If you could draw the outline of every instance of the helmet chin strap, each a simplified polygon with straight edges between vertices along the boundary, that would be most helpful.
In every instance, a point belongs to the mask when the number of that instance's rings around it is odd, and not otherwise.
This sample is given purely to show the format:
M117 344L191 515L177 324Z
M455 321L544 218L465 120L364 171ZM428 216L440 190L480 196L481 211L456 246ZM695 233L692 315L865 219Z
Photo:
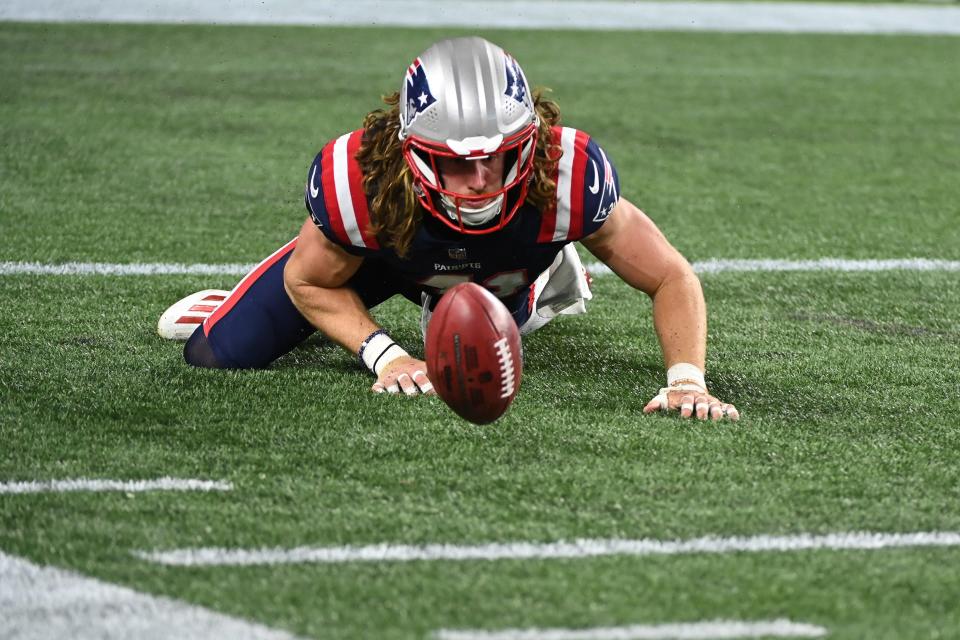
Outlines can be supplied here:
M446 194L440 197L441 203L446 213L453 221L458 222L462 219L465 226L480 226L489 222L495 218L500 214L504 198L504 193L495 198L488 204L482 207L476 208L461 206L459 208L460 217L458 219L458 207Z

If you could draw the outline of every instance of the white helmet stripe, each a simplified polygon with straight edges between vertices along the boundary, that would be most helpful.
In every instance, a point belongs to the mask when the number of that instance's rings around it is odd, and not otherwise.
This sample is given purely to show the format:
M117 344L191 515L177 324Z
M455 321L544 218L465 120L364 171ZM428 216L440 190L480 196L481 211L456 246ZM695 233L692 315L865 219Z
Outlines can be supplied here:
M575 151L576 130L568 127L563 127L561 137L562 156L559 162L559 167L557 185L556 225L554 230L553 241L557 242L566 240L569 233L571 220L571 208L572 174Z
M474 66L474 71L477 79L478 103L483 108L487 108L487 101L483 71L481 67L480 57L478 56L473 58ZM490 57L489 47L487 50L488 58Z
M336 196L345 230L353 245L360 247L367 247L358 225L352 198L348 174L348 158L347 149L350 132L338 138L334 144L333 153L333 167Z

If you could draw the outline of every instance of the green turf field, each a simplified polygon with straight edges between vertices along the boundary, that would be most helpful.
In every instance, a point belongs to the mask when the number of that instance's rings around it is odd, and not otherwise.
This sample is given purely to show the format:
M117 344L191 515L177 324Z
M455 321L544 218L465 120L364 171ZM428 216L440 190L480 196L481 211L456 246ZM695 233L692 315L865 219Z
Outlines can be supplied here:
M77 478L147 479L168 476L230 480L232 493L0 495L0 551L318 638L425 638L437 629L582 628L676 621L786 618L824 626L833 638L960 638L960 548L642 557L196 568L164 567L133 557L135 550L499 542L879 532L960 531L960 319L960 274L955 271L731 273L703 276L711 320L708 383L744 414L738 424L699 424L639 413L664 380L647 300L612 277L598 278L589 315L563 319L526 339L523 387L509 414L491 427L459 422L439 400L374 396L355 358L316 338L263 372L194 371L182 364L179 347L154 335L156 319L168 304L195 289L233 286L235 276L0 276L0 482ZM960 38L505 31L483 33L518 57L532 83L551 86L569 124L588 131L604 146L619 169L624 195L648 212L691 261L719 258L960 259ZM420 50L447 33L435 30L43 25L4 24L0 33L0 262L255 263L294 235L304 217L302 191L307 168L322 143L357 125ZM397 300L375 314L411 352L419 349L418 311Z

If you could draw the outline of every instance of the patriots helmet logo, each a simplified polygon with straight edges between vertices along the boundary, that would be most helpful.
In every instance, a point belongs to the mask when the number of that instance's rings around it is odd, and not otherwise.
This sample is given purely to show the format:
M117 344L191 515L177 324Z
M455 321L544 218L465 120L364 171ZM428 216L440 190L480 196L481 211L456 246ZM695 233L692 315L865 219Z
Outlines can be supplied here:
M526 89L526 81L522 70L516 60L507 53L505 60L507 85L505 95L514 99L523 104L527 102Z
M436 99L431 92L424 69L418 57L408 68L405 79L406 85L405 125L409 127L419 114L435 103Z

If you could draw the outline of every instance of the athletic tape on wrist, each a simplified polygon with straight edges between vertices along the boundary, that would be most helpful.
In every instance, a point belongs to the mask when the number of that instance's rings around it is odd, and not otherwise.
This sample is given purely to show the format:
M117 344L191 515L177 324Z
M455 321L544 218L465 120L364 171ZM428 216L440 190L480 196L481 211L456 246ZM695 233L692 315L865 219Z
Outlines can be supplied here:
M699 385L702 391L706 391L704 373L698 366L688 363L677 363L670 367L667 372L667 387L678 387L688 385Z
M365 339L358 352L358 356L365 366L378 377L385 367L391 362L401 357L408 356L407 352L397 345L384 329L379 329Z

